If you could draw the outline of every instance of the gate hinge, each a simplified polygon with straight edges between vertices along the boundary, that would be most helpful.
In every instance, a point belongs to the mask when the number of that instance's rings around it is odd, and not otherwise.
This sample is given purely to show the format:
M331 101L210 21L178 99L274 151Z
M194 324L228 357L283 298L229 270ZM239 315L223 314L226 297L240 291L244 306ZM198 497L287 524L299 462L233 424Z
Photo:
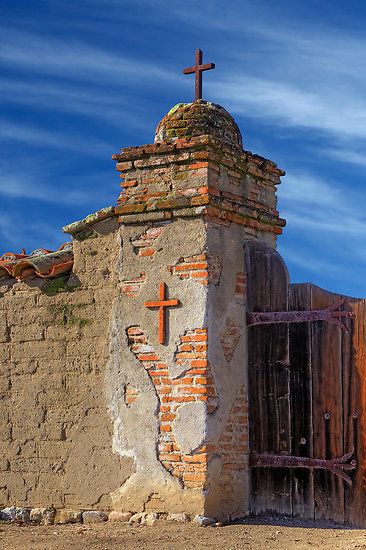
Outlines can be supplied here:
M250 326L266 324L289 323L324 321L337 325L343 330L349 332L348 328L341 319L344 318L355 318L355 313L348 311L340 311L339 309L346 301L345 297L339 301L334 305L324 309L303 311L248 312L247 315L247 325Z
M345 481L350 486L352 485L352 481L346 471L354 470L357 465L356 460L350 460L354 454L354 450L339 457L331 459L323 459L292 456L283 454L263 454L251 453L250 458L250 467L274 467L320 469L324 469L328 470Z

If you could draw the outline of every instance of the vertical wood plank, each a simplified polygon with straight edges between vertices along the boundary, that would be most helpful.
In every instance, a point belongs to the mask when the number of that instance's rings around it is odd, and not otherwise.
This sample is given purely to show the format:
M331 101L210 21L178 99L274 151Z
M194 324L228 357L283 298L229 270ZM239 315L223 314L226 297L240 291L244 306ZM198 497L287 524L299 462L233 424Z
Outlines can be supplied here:
M314 437L314 457L327 459L342 456L344 452L343 426L343 372L342 349L342 333L341 329L329 323L320 321L311 324L312 352L313 421ZM344 522L344 481L326 470L314 470L314 477L315 518ZM313 284L311 295L311 309L322 309L334 304L341 296L326 291Z
M356 316L348 325L352 327L351 342L346 347L346 355L344 363L344 415L345 449L349 450L355 445L355 458L357 462L357 468L351 475L353 482L352 487L345 490L345 520L355 526L366 528L366 522L366 300L349 299L348 304Z
M248 327L249 406L250 422L250 450L259 453L290 453L291 445L289 355L288 344L288 325L266 325ZM288 309L288 272L282 259L276 251L264 244L254 241L248 241L245 246L245 269L247 277L247 311L282 311ZM290 469L282 468L252 468L251 475L252 494L251 503L251 512L256 513L274 511L279 513L292 514L292 473Z
M291 406L292 445L291 454L295 456L313 457L312 399L311 327L309 323L292 323L289 328L290 342L290 384ZM314 496L313 471L306 469L293 469L293 515L307 519L314 519ZM297 311L311 310L311 284L296 284L290 286L290 310Z

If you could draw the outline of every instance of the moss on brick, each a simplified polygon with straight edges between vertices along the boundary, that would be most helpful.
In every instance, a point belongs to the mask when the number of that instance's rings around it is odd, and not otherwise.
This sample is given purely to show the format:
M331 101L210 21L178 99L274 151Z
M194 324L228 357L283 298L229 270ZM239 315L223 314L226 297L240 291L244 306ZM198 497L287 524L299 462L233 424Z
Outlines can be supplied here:
M91 323L93 321L85 318L79 317L74 313L76 306L70 305L71 304L59 305L54 304L49 307L49 310L53 316L57 319L57 324L64 327L71 326L77 326L82 327Z
M79 232L74 235L74 239L78 241L82 241L98 237L98 235L94 230L90 229L85 229Z
M183 103L179 103L174 106L170 110L167 114L167 115L171 115L181 107L188 104Z
M49 296L53 296L61 292L74 292L77 288L77 286L69 284L69 274L65 276L60 276L53 279L49 279L42 288L42 292Z

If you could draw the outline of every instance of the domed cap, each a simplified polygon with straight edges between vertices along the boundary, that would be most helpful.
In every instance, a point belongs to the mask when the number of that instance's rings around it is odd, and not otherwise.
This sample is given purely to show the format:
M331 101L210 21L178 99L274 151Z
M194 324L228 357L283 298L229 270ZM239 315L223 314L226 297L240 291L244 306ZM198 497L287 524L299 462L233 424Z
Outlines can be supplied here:
M175 139L182 138L187 139L203 135L209 135L216 140L224 143L224 144L233 148L242 150L242 137L239 129L233 118L224 108L219 105L201 100L190 103L180 103L173 107L161 121L157 127L154 142L174 143Z

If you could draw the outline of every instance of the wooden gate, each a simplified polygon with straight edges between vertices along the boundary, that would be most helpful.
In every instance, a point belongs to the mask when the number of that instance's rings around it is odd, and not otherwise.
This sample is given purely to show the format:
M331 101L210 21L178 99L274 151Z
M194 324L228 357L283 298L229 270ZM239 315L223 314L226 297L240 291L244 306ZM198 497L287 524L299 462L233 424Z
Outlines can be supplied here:
M249 397L251 468L251 512L256 515L267 511L314 519L322 518L366 527L366 427L365 423L366 391L366 300L343 297L310 284L290 285L286 266L278 253L263 243L248 241L245 245L245 266L247 282L248 341Z

